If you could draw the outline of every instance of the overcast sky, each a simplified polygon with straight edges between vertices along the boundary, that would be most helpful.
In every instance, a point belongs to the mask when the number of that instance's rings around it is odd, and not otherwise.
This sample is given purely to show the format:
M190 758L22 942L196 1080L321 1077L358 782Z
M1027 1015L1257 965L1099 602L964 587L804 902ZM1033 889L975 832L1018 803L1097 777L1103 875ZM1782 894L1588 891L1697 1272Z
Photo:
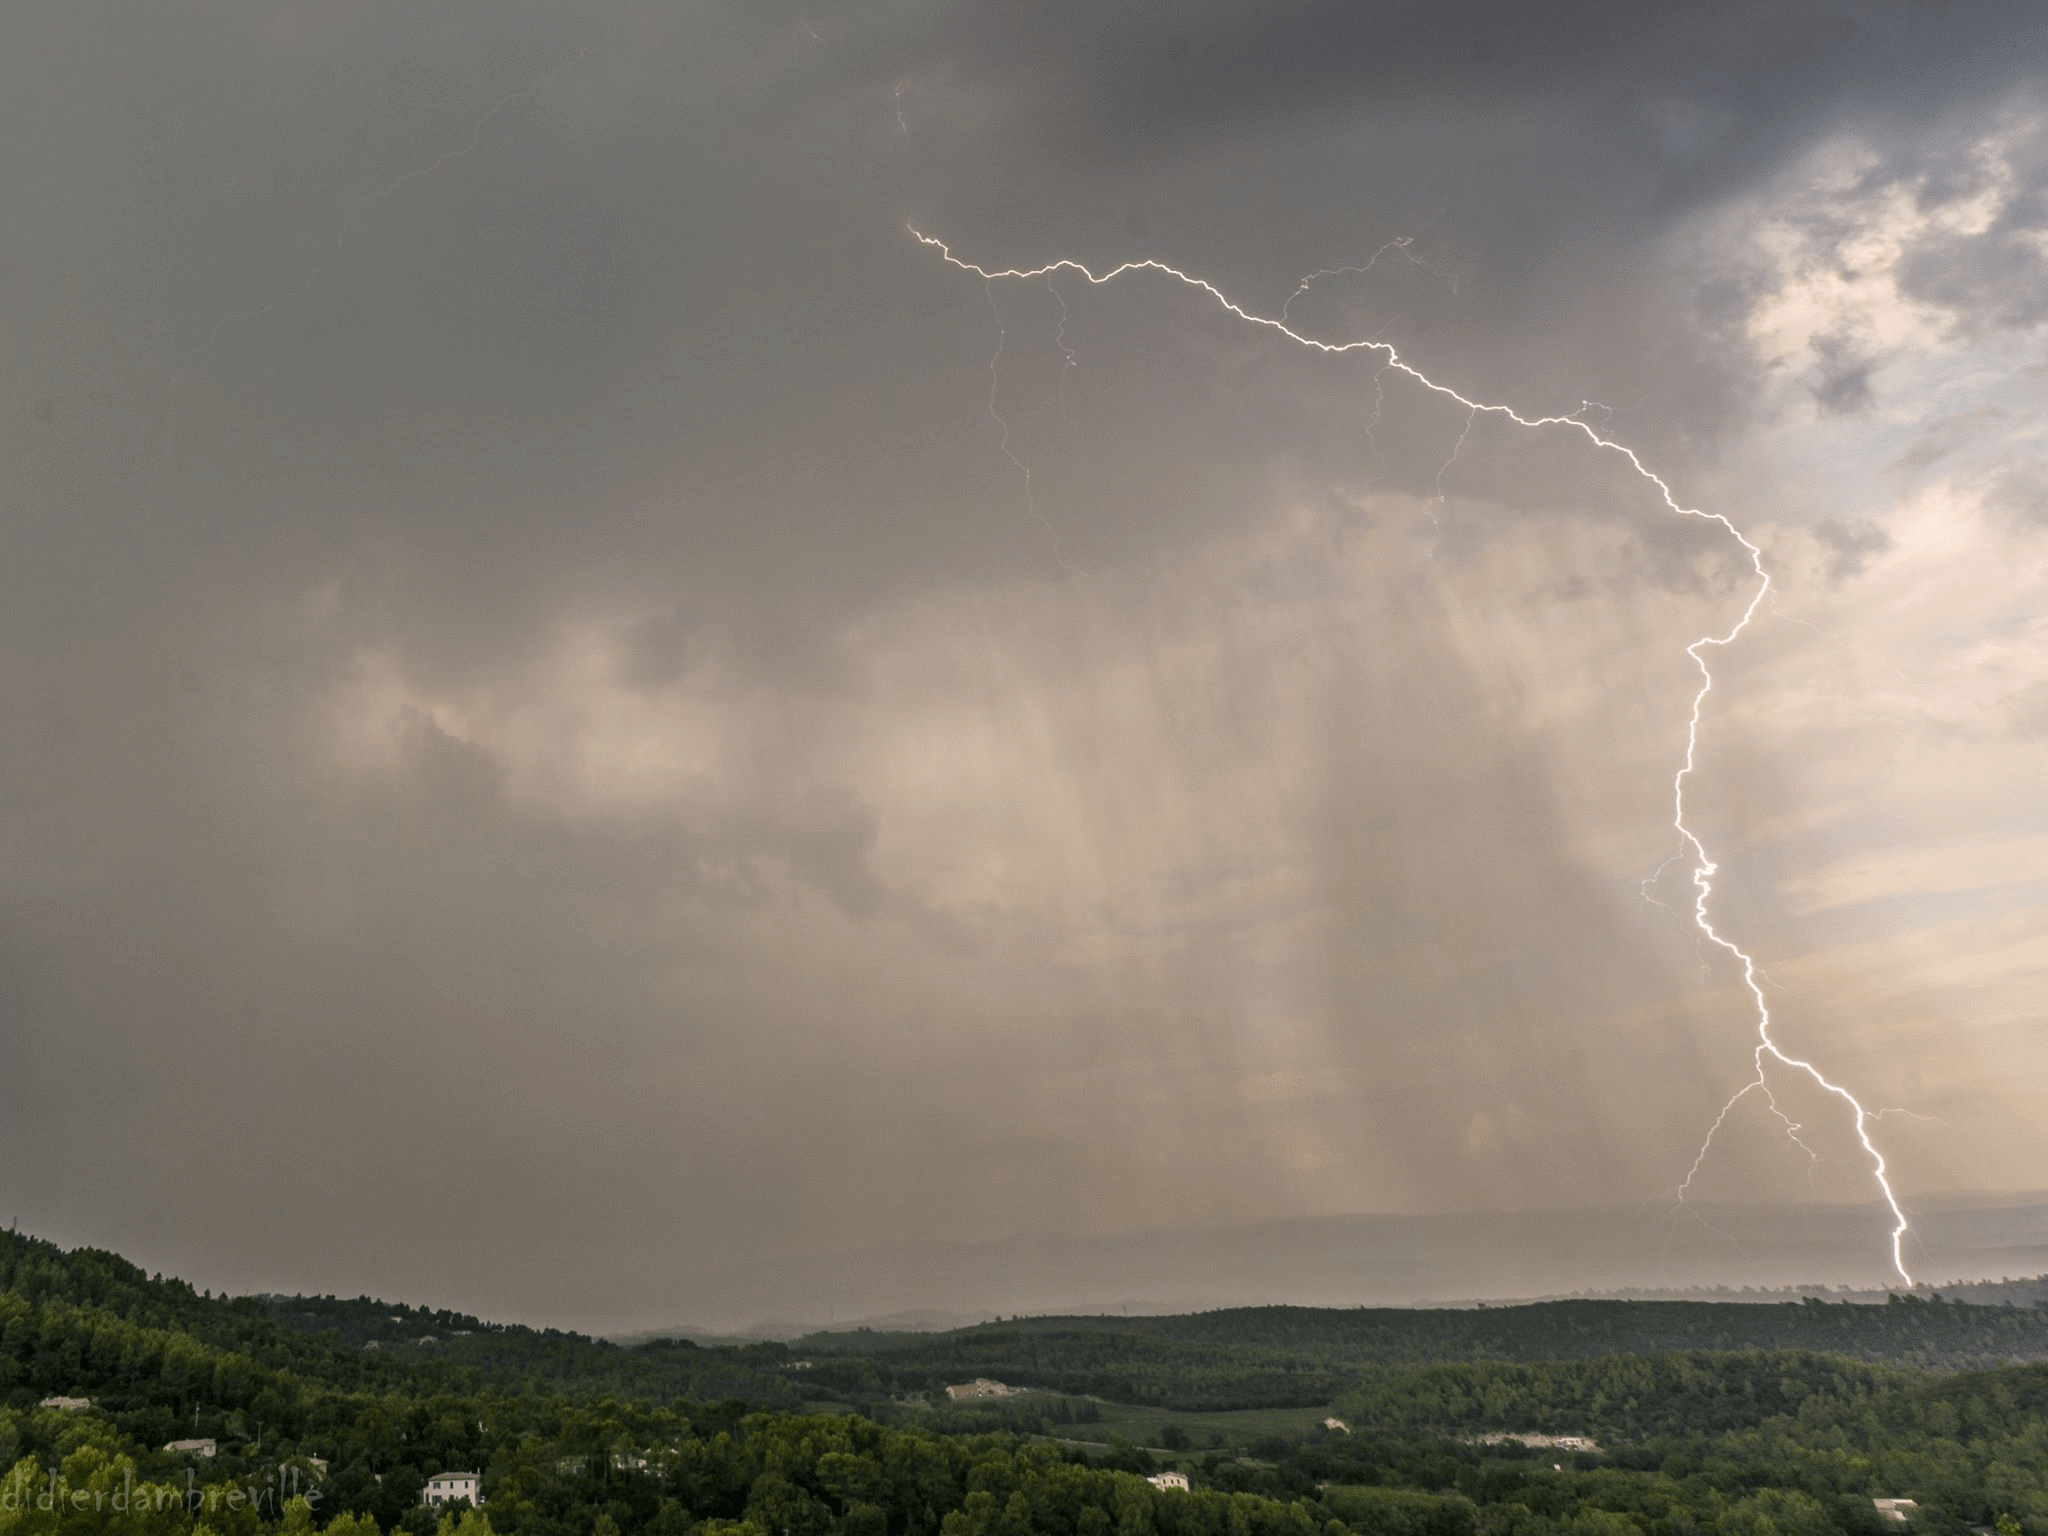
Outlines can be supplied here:
M1697 678L1684 647L1737 621L1755 586L1742 546L1573 431L1472 416L1364 352L1318 354L1158 273L982 282L909 232L989 270L1157 258L1327 342L1377 338L1465 397L1588 421L1759 546L1777 590L1716 666L1689 804L1719 871L1714 916L1766 969L1781 1040L1864 1098L1903 1199L2048 1186L2048 821L2048 90L2048 10L2022 0L1293 4L568 4L561 0L310 0L142 6L12 6L0 26L0 711L0 1218L223 1287L378 1293L569 1325L684 1320L693 1270L880 1243L1196 1227L1323 1213L1525 1210L1666 1201L1749 1066L1756 1022L1737 970L1692 931L1671 794ZM1779 1079L1811 1159L1755 1095L1732 1110L1693 1185L1712 1200L1860 1201L1876 1194L1843 1108Z

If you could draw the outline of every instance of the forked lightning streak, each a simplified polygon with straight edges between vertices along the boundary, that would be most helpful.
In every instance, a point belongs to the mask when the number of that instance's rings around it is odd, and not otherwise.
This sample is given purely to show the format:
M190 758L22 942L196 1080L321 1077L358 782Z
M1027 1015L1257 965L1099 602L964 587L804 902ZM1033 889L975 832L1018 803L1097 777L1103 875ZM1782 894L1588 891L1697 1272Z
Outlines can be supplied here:
M1908 1286L1914 1283L1904 1261L1904 1240L1911 1226L1891 1186L1886 1160L1869 1133L1877 1115L1810 1061L1787 1053L1775 1042L1762 974L1755 957L1715 927L1709 911L1718 866L1686 819L1686 786L1696 767L1702 715L1715 681L1707 653L1728 646L1742 635L1774 588L1760 549L1724 514L1681 505L1668 483L1646 465L1634 450L1604 434L1584 420L1585 404L1574 414L1528 417L1505 405L1475 400L1431 378L1406 361L1392 343L1375 338L1344 342L1322 341L1294 330L1284 317L1269 317L1245 309L1208 281L1154 259L1130 260L1098 273L1080 262L1063 258L1032 268L988 268L956 257L946 243L913 227L908 232L952 266L982 279L993 305L993 284L999 280L1036 281L1069 272L1099 287L1127 274L1153 273L1202 292L1238 321L1275 332L1296 345L1326 354L1374 353L1382 359L1380 372L1396 371L1426 391L1457 403L1468 412L1466 432L1481 414L1501 417L1524 428L1560 428L1577 432L1599 450L1620 456L1652 487L1672 514L1719 524L1742 548L1758 581L1738 618L1724 633L1703 635L1685 648L1702 679L1690 705L1683 762L1674 774L1672 824L1693 867L1693 921L1701 936L1736 960L1755 1009L1757 1040L1753 1053L1754 1076L1726 1101L1674 1195L1682 1206L1722 1126L1741 1099L1759 1092L1794 1142L1812 1153L1796 1122L1779 1107L1770 1085L1771 1063L1805 1078L1846 1107L1892 1221L1890 1251L1893 1268Z

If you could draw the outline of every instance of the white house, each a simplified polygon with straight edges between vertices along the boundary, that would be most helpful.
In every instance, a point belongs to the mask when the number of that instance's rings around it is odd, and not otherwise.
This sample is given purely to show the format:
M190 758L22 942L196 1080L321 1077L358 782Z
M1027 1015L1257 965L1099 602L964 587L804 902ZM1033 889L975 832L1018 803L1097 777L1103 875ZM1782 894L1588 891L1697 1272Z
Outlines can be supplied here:
M214 1458L217 1449L216 1440L211 1438L174 1440L165 1444L163 1450L167 1452L177 1452L194 1454L206 1458Z
M1326 1431L1335 1432L1350 1433L1348 1426L1342 1419L1334 1417L1326 1417L1322 1425Z
M423 1505L436 1506L458 1499L466 1499L475 1507L483 1502L480 1493L480 1473L476 1471L450 1471L436 1474L428 1479L421 1496Z
M86 1410L91 1406L90 1399L85 1397L51 1396L40 1400L38 1407L73 1412Z
M1900 1523L1907 1523L1917 1511L1916 1501L1909 1498L1875 1498L1873 1503L1880 1518Z
M1186 1474L1176 1471L1169 1471L1149 1476L1147 1480L1154 1488L1162 1490L1190 1491L1190 1481Z

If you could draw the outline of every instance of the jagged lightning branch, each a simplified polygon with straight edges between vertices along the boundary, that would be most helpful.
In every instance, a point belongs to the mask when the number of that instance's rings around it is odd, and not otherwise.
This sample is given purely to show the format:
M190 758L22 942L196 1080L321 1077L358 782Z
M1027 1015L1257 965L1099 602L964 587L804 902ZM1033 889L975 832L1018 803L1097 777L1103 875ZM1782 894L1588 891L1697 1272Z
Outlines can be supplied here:
M1065 559L1058 530L1042 512L1037 503L1031 467L1012 447L1010 425L999 409L1000 364L1007 341L1007 330L994 289L994 279L985 280L986 297L997 328L997 342L987 365L990 378L987 413L999 429L999 449L1021 477L1026 506L1030 515L1047 532L1054 562L1064 571L1078 575L1092 575L1073 566ZM1062 301L1062 328L1064 324L1064 301Z
M1384 243L1363 265L1346 265L1320 269L1303 277L1295 289L1282 303L1279 316L1283 322L1287 320L1292 303L1303 297L1317 281L1323 278L1346 274L1361 275L1370 274L1381 257L1391 250L1399 250L1413 265L1426 265L1412 250L1414 236L1402 236Z
M1720 1129L1741 1099L1759 1091L1800 1146L1799 1125L1778 1107L1769 1083L1768 1062L1802 1075L1851 1110L1855 1131L1893 1221L1889 1242L1893 1267L1908 1286L1914 1283L1904 1261L1903 1244L1911 1225L1891 1186L1886 1159L1869 1134L1873 1116L1847 1088L1829 1078L1813 1062L1789 1054L1776 1043L1762 975L1755 957L1715 927L1709 911L1718 866L1686 819L1686 786L1696 770L1702 714L1715 682L1707 653L1730 646L1747 628L1774 588L1760 550L1725 514L1682 505L1668 483L1626 445L1604 435L1583 418L1590 402L1572 414L1529 417L1505 405L1475 400L1423 373L1404 359L1393 344L1377 337L1347 342L1322 341L1294 330L1285 320L1247 311L1210 282L1152 258L1126 261L1100 273L1065 257L1034 268L991 269L956 257L946 243L910 225L909 233L950 265L982 279L993 304L993 284L999 280L1037 281L1069 271L1098 287L1131 273L1155 273L1207 294L1219 307L1248 324L1270 330L1303 347L1332 356L1371 351L1383 359L1381 371L1395 370L1429 392L1454 402L1467 410L1466 433L1480 414L1498 416L1525 428L1563 428L1576 431L1597 448L1625 459L1674 515L1717 523L1742 547L1758 582L1738 618L1724 633L1704 635L1685 648L1702 678L1689 712L1684 759L1672 778L1673 826L1693 864L1693 920L1700 934L1738 961L1756 1012L1755 1076L1724 1103L1675 1195L1682 1205Z
M1066 327L1070 317L1065 298L1059 292L1052 276L1048 275L1046 282L1047 289L1058 303L1060 314L1054 337L1055 345L1062 355L1062 366L1056 382L1056 393L1061 419L1068 426L1075 425L1067 408L1065 389L1067 377L1078 364L1076 350L1066 341Z

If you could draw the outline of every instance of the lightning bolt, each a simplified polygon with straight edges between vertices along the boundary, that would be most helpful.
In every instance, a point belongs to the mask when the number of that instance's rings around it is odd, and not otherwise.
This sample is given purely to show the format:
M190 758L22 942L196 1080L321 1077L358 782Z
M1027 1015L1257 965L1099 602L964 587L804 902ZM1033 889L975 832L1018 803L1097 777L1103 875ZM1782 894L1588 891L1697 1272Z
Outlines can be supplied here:
M1374 337L1351 341L1325 341L1295 331L1286 319L1248 311L1209 281L1152 258L1127 261L1099 272L1066 257L1031 268L989 268L957 257L945 242L912 226L908 233L949 265L982 279L992 306L996 281L1036 281L1069 272L1098 288L1128 274L1154 274L1203 293L1219 307L1245 324L1274 332L1297 346L1328 355L1371 353L1381 358L1380 373L1395 371L1426 391L1462 406L1469 413L1460 445L1479 416L1497 416L1527 429L1560 429L1578 433L1599 451L1620 457L1654 492L1672 515L1717 524L1740 546L1757 582L1736 620L1725 631L1702 636L1685 647L1701 678L1688 715L1684 756L1672 779L1672 823L1692 870L1694 926L1705 941L1725 951L1738 965L1754 1006L1757 1039L1753 1051L1754 1076L1728 1099L1711 1125L1688 1172L1673 1194L1682 1208L1716 1138L1739 1101L1760 1092L1797 1144L1813 1152L1800 1135L1801 1127L1780 1109L1770 1084L1771 1065L1805 1079L1846 1108L1892 1222L1890 1250L1893 1267L1908 1287L1915 1283L1905 1265L1903 1245L1911 1226L1891 1184L1887 1162L1870 1133L1875 1114L1810 1060L1787 1053L1776 1040L1762 973L1756 958L1715 926L1710 911L1718 865L1686 818L1686 789L1696 771L1702 718L1715 681L1708 656L1735 643L1773 593L1773 582L1760 550L1725 514L1683 505L1669 484L1629 448L1585 420L1590 401L1571 414L1530 416L1502 404L1474 399L1430 377L1405 359L1393 343ZM1314 280L1314 274L1290 296L1289 304Z

